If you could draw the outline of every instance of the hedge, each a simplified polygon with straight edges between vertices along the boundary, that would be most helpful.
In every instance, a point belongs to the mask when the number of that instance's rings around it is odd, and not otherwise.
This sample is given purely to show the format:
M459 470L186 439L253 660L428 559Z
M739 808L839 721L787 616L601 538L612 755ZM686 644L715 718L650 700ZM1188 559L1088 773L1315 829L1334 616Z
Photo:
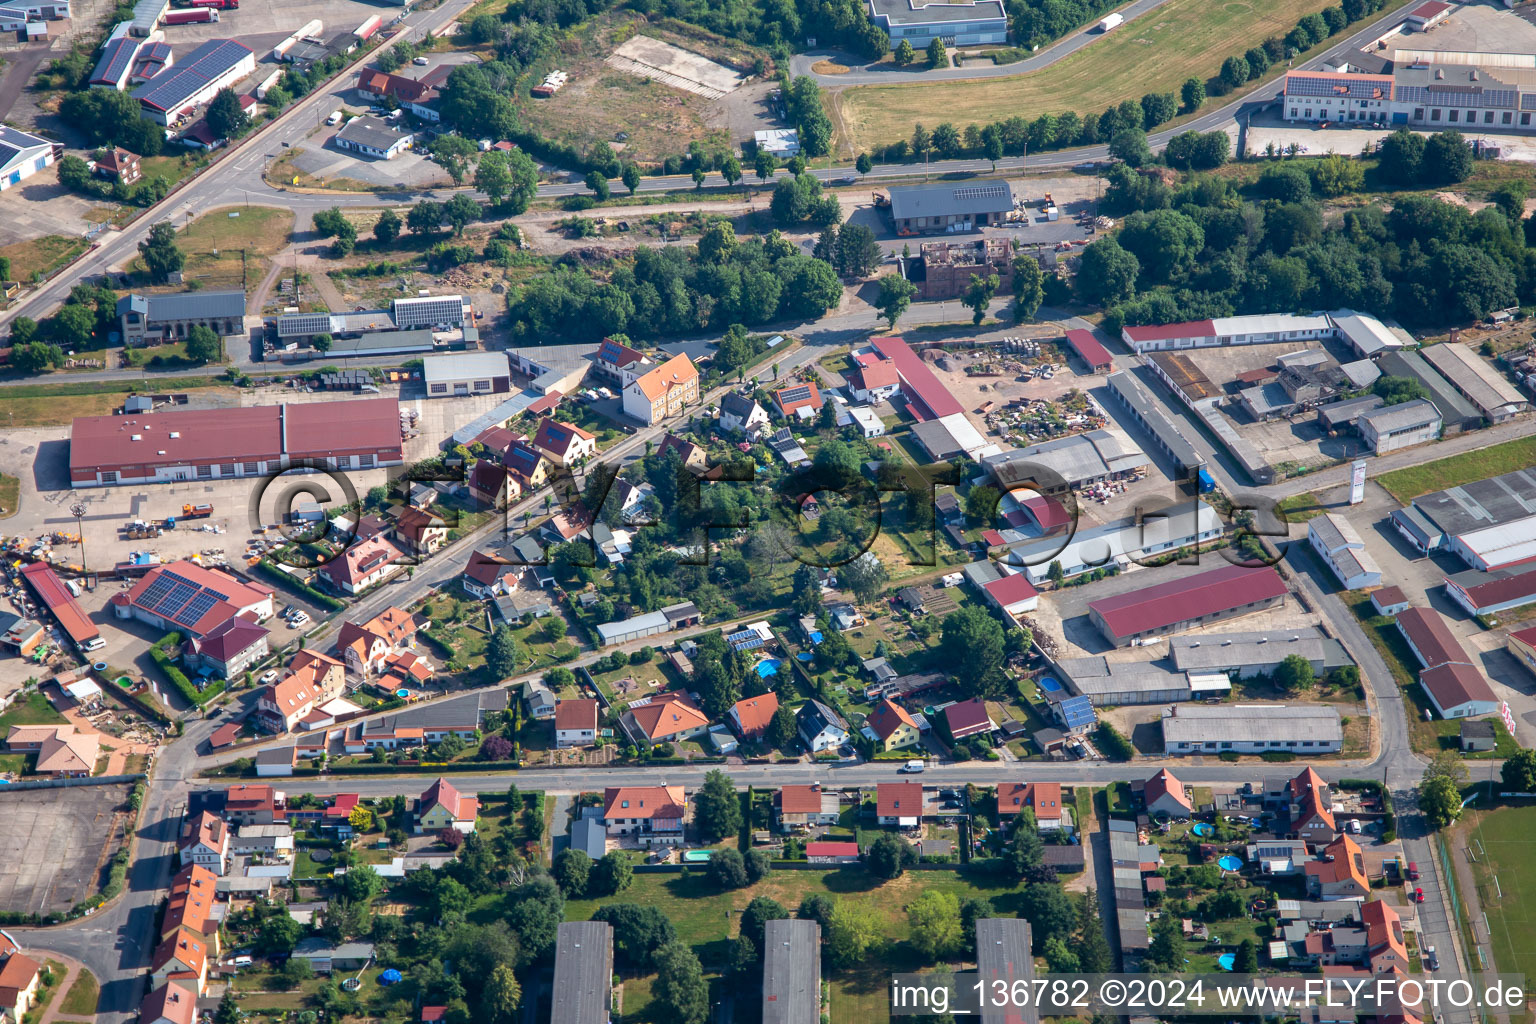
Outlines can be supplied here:
M345 603L301 581L286 573L264 558L254 568L264 576L286 589L313 602L322 607L332 611L340 611L346 607Z
M218 680L210 682L200 693L183 671L174 664L165 648L179 646L181 639L180 634L172 631L150 648L151 657L171 684L184 698L195 706L201 708L214 698L223 693L227 685L227 680Z

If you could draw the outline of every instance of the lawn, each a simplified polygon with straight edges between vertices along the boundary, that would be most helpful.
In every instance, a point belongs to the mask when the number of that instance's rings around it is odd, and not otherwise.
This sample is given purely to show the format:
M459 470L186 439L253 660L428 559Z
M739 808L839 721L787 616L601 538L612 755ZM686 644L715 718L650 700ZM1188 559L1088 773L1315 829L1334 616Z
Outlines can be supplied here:
M20 493L20 481L18 477L0 474L0 519L9 518L19 509Z
M0 716L0 732L8 731L10 727L15 725L60 724L66 723L67 719L55 710L41 693L33 691L15 703Z
M1384 474L1376 479L1394 498L1403 503L1429 492L1465 484L1520 469L1525 469L1536 463L1536 436L1526 436L1510 441L1431 462L1410 466Z
M203 365L195 362L188 358L185 343L178 342L130 349L128 355L130 365L137 367L144 366L169 369L192 368ZM216 362L223 362L223 355Z
M1278 504L1278 511L1288 523L1303 523L1326 512L1327 508L1315 493L1303 493L1285 497Z
M1223 60L1272 35L1284 35L1301 17L1329 6L1327 0L1309 0L1259 7L1235 0L1171 0L1108 36L1040 71L1011 77L854 88L841 94L840 105L846 144L854 151L871 151L911 135L915 124L949 122L962 129L969 124L983 125L1016 113L1033 118L1045 113L1095 112L1150 92L1177 92L1186 77L1207 78L1216 75Z
M900 878L882 883L860 868L827 871L777 871L753 887L721 892L699 874L636 874L629 890L614 899L569 901L566 919L587 920L604 903L625 902L658 907L674 923L680 939L696 949L708 974L721 971L738 926L732 918L756 896L771 896L793 911L805 896L820 892L868 905L885 920L885 937L893 943L888 952L853 970L828 969L826 976L832 989L831 1020L875 1024L889 1020L888 978L891 970L908 971L924 966L904 943L909 934L905 906L924 890L952 892L962 901L975 895L991 901L997 913L1013 917L1019 910L1018 891L1005 886L987 888L971 883L970 877L949 871L910 871ZM671 1020L665 1008L645 1005L634 991L625 991L625 1020L663 1022ZM627 990L640 980L642 991L649 992L649 978L627 979ZM496 912L489 905L481 912Z
M1536 927L1536 839L1536 806L1523 805L1475 813L1471 819L1468 838L1481 846L1482 854L1473 866L1484 911L1487 915L1496 968L1501 972L1536 972L1536 947L1528 940L1532 929Z
M1409 722L1411 746L1417 752L1431 756L1442 749L1441 738L1449 725L1459 736L1459 721L1425 720L1424 711L1430 706L1422 688L1418 684L1418 662L1392 617L1377 615L1368 598L1357 590L1341 595L1354 613L1401 688L1409 708Z
M205 214L177 233L177 243L187 256L183 274L186 281L196 281L204 288L254 288L266 274L268 259L288 244L294 221L292 211L267 207L223 207ZM142 261L136 258L130 265L130 270L143 271Z
M64 1014L86 1016L95 1015L100 992L97 980L89 971L82 970L66 994L60 1006L60 1012Z
M0 247L0 257L8 257L12 262L11 279L24 283L32 281L36 275L41 274L45 276L86 249L87 243L83 238L58 235L49 235L43 237Z
M142 380L118 381L68 381L10 386L0 391L0 421L6 428L21 427L54 426L68 424L74 416L106 415L121 406L125 394L143 386ZM182 391L214 387L220 383L210 376L157 380L156 386L168 390Z

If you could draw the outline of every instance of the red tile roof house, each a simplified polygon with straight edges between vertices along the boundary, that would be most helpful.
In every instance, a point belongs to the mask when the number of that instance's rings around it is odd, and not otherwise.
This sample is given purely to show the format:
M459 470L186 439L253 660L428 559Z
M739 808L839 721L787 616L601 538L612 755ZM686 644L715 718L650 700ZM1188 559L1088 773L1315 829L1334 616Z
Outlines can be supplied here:
M1323 859L1309 862L1304 866L1309 895L1326 900L1345 899L1370 896L1370 886L1366 875L1361 848L1347 835L1343 835L1323 850Z
M415 832L439 832L447 827L466 834L474 831L479 807L478 797L463 795L443 778L438 778L418 800L416 811Z
M781 787L775 796L776 813L781 831L821 825L836 824L839 817L840 801L836 794L824 791L819 784L789 785Z
M760 738L766 731L779 707L779 700L775 693L771 692L760 696L744 699L735 703L726 715L732 729L744 740L752 740Z
M518 589L524 566L509 561L505 558L487 551L475 550L460 578L461 585L466 592L477 599L484 600L511 593Z
M857 863L859 859L859 848L857 842L820 841L808 843L805 849L807 861L814 864L846 864Z
M339 593L356 596L372 588L394 572L401 571L396 563L402 560L403 552L385 537L378 536L347 548L343 554L321 566L317 574Z
M1410 967L1401 919L1397 911L1390 905L1378 899L1363 904L1360 909L1360 920L1366 931L1368 965L1371 971L1378 974L1397 970L1406 971Z
M1290 781L1290 831L1296 838L1314 846L1327 846L1339 836L1336 821L1331 809L1331 796L1327 785L1310 766Z
M282 808L272 787L265 784L239 784L226 790L225 817L235 825L260 825L277 823L283 820Z
M299 675L289 675L275 683L265 686L258 692L257 705L257 716L263 726L273 732L283 732L291 730L314 709L319 699L319 691L308 681Z
M850 392L856 401L872 404L888 400L900 391L900 382L894 362L887 360L876 360L858 367L846 375Z
M1284 604L1288 587L1272 567L1253 568L1231 565L1176 579L1089 603L1089 618L1114 647L1128 647L1144 638L1159 637Z
M917 782L878 783L877 790L877 819L880 825L895 825L901 828L915 828L919 826L923 811L923 786Z
M561 748L592 746L595 742L598 719L598 702L594 699L579 699L559 700L556 706L554 723L556 747Z
M338 633L337 649L348 669L364 676L385 671L390 657L394 652L414 650L417 627L413 614L392 606L365 623L345 622Z
M227 871L230 831L226 822L210 811L203 811L184 825L178 845L181 866L197 865L218 875L223 875Z
M642 352L611 339L605 339L601 344L594 358L594 368L600 373L619 383L621 387L626 387L642 374L651 369L651 362Z
M1499 712L1500 702L1481 672L1470 664L1448 663L1421 672L1419 678L1421 687L1444 719L1471 718Z
M1184 784L1164 768L1146 781L1143 791L1143 801L1149 815L1164 814L1173 819L1188 818L1194 813L1194 806L1186 794Z
M502 465L488 459L481 459L475 463L468 481L470 496L479 506L500 509L517 500L522 492L522 482L520 477Z
M34 1002L40 979L41 965L31 958L17 951L12 951L0 970L0 1011L5 1011L12 1022L21 1022Z
M1000 818L1015 815L1026 808L1034 813L1037 831L1060 831L1065 824L1062 809L1062 786L1058 783L1005 783L998 786L998 810Z
M947 706L944 710L945 721L951 737L955 742L972 736L989 734L997 728L991 720L984 702L976 697Z
M184 927L161 943L154 952L151 964L151 983L157 986L171 980L183 981L199 995L203 994L206 982L208 963L208 951L206 940Z
M121 619L134 618L159 629L178 632L184 637L203 637L239 614L259 623L274 615L273 590L261 584L243 582L221 570L206 568L189 561L183 560L154 567L126 593L115 596L112 603L114 614Z
M680 786L650 786L646 787L617 787L605 789L603 819L610 835L633 835L641 845L678 845L684 841L683 824L687 811L684 789Z
M533 440L533 445L544 453L556 466L581 465L596 454L596 436L576 426L546 417L542 419Z
M172 981L151 990L142 1001L139 1018L140 1024L193 1024L196 1019L196 995L180 981Z
M773 391L770 396L780 415L786 419L795 418L808 419L820 410L824 404L823 399L815 383L807 382L799 384L790 384Z
M407 507L401 511L395 526L395 537L407 552L420 556L429 556L436 553L447 540L449 523L434 513L413 507Z
M269 630L241 615L234 615L202 636L189 639L183 647L187 663L193 669L205 668L220 678L231 679L268 656L270 652Z

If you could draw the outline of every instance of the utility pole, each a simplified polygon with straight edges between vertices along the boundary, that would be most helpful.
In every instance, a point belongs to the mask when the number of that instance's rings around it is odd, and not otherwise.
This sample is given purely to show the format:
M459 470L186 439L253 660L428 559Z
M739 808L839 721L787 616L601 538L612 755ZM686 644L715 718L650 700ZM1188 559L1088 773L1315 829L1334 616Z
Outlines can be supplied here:
M77 521L77 539L80 549L82 571L86 566L86 559L84 547L83 532L81 524L83 517L86 513L88 507L83 501L76 501L70 507L70 513Z

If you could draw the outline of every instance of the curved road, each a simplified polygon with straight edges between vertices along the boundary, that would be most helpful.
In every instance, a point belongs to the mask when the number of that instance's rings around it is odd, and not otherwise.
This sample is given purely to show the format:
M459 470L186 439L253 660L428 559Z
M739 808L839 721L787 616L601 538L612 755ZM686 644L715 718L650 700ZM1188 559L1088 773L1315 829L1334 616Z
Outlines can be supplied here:
M981 62L981 58L971 58L976 63L928 70L921 54L913 64L906 67L884 62L862 62L846 54L831 50L808 54L794 54L791 60L791 71L795 76L808 75L826 87L878 84L893 84L998 78L1040 70L1110 34L1098 31L1095 20L1090 26L1063 37L1024 60L1002 65ZM1117 33L1124 30L1130 22L1164 4L1168 0L1138 0L1118 10L1125 22L1111 31ZM849 67L847 73L825 74L813 71L813 65L822 60L831 60Z

